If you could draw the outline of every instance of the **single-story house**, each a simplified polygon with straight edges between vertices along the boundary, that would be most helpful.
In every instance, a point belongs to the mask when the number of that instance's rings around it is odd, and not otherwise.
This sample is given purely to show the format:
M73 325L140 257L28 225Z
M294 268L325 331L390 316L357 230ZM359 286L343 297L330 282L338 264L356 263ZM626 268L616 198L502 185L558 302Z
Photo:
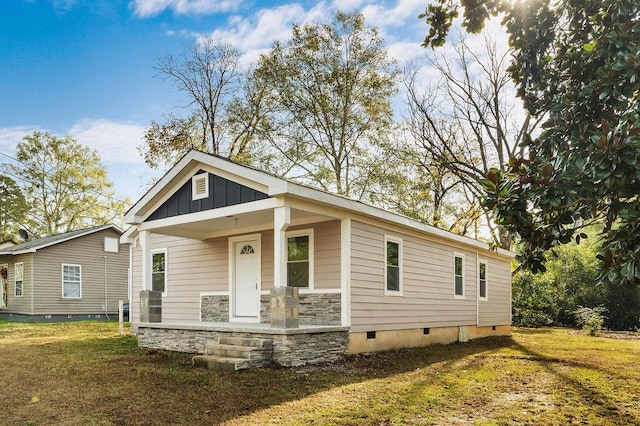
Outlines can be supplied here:
M128 284L129 250L118 241L124 231L114 225L108 224L27 241L0 249L0 318L22 321L52 321L94 319L118 319L119 300L128 300Z
M486 243L451 233L357 201L315 189L209 154L191 150L128 211L124 220L131 225L120 239L131 246L132 328L141 346L200 354L193 361L212 367L227 362L233 368L274 362L285 366L333 360L347 354L454 342L486 336L509 335L511 319L511 264L513 252L490 248Z

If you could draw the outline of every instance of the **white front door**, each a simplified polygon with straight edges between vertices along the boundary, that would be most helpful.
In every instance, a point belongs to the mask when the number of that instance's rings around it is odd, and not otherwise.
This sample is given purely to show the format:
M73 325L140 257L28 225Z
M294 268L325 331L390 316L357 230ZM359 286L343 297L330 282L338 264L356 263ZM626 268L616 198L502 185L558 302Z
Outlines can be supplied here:
M259 249L258 240L249 240L245 241L238 241L234 243L235 264L234 269L234 317L258 319L260 306L259 291Z

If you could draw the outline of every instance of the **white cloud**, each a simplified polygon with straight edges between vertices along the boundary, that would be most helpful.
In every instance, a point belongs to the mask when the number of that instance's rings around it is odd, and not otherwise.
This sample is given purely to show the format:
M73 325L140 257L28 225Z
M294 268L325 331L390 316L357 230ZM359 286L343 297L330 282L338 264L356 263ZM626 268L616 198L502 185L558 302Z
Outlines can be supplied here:
M15 126L17 127L0 128L0 151L3 154L0 158L0 163L10 161L10 159L5 155L15 156L17 144L22 141L24 137L29 135L36 131L41 129L34 126Z
M305 24L330 20L331 9L323 2L319 2L312 8L306 11L298 2L272 8L264 8L257 10L254 14L246 16L234 15L229 18L226 27L216 29L210 33L200 35L199 39L206 38L219 39L234 44L243 54L242 62L247 64L256 60L260 53L265 52L271 48L275 40L285 41L291 37L291 29L294 24L304 25Z
M198 15L220 13L236 10L243 3L239 0L133 0L130 4L134 11L134 14L142 18L155 16L167 10L171 10L174 14L181 15L189 14Z
M116 163L139 164L143 163L143 159L137 151L137 146L141 143L145 128L139 125L126 123L120 123L102 119L96 120L83 119L69 129L68 134L82 144L97 150L102 162L107 163L116 162Z

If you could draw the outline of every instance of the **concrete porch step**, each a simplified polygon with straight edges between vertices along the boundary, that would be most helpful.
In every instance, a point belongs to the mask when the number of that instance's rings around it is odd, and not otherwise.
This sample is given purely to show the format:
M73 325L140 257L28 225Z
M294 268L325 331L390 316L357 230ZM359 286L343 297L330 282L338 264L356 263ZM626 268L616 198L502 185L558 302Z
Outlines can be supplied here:
M213 370L224 371L236 371L250 368L250 363L249 359L228 357L213 355L198 355L193 357L193 364L197 367L201 367Z
M209 343L207 347L206 353L209 355L213 355L222 357L235 358L241 358L250 359L252 350L256 347L225 344Z
M257 348L262 348L272 342L268 339L254 338L241 337L227 336L221 336L219 339L219 345L227 345L248 347Z

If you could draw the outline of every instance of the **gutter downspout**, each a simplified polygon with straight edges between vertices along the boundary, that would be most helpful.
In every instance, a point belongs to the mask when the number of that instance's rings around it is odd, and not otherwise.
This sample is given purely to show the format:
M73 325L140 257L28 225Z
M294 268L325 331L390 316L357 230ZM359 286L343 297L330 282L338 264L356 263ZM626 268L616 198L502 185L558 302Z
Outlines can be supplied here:
M476 254L476 306L476 327L479 327L479 294L480 286L479 275L480 277L479 270L480 272L479 263L479 255L477 251Z
M108 315L108 295L107 274L107 257L103 255L104 263L104 284L105 304L105 315L108 321L110 319Z
M34 274L35 264L34 259L35 253L31 252L30 283L30 315L33 316L34 314L34 292L35 288L34 283ZM23 290L24 288L24 272L23 274Z

